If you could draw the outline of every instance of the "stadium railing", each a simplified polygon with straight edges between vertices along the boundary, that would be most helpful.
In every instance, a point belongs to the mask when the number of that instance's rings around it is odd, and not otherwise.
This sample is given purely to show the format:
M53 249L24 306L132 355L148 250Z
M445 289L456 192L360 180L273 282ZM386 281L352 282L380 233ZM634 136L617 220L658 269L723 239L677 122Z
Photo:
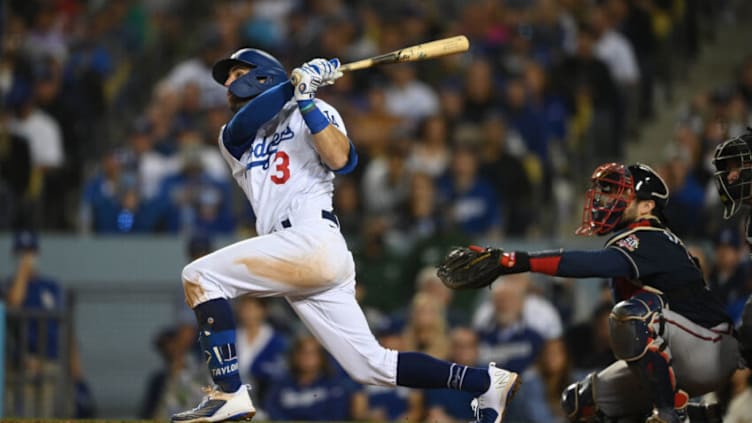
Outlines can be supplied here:
M48 311L17 308L9 308L0 302L0 358L5 365L0 369L0 399L0 417L66 417L71 416L74 392L71 374L71 359L72 297L67 297L66 306L61 310ZM56 345L50 345L50 331L54 330L53 325L57 326Z

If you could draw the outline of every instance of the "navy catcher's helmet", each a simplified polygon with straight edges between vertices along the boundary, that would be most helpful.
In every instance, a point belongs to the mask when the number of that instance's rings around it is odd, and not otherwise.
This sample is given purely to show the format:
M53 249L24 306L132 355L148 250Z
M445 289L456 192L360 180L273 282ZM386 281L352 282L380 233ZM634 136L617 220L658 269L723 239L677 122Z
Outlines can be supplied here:
M635 196L638 200L654 200L657 211L662 212L668 204L669 196L669 188L663 179L651 168L645 164L638 163L628 166L628 170L632 176L634 188Z
M717 189L724 208L724 218L728 219L738 212L744 203L752 199L752 147L752 129L748 128L748 132L740 136L729 139L718 145L714 151L713 164L716 170L714 175Z
M622 221L623 213L633 199L640 201L653 200L655 204L653 214L661 220L665 222L664 210L668 203L669 191L667 184L653 169L646 165L638 163L627 166L617 163L607 163L597 167L591 178L591 188L587 190L583 212L582 223L575 233L579 235L603 235L623 227L627 222Z
M230 84L229 89L230 93L241 99L248 99L254 97L268 89L288 79L287 74L282 64L270 54L261 50L249 48L243 48L232 54L229 58L223 59L214 64L212 71L213 79L224 86L231 68L237 65L241 66L250 67L250 71Z

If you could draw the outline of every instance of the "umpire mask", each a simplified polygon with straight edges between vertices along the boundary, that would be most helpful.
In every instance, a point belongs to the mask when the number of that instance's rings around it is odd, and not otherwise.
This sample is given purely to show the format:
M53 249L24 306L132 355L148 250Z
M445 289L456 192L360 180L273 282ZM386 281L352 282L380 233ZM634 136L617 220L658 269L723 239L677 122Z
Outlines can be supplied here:
M616 163L607 163L596 168L591 177L591 186L586 192L581 225L576 231L576 235L604 235L614 230L621 221L624 211L634 198L633 179L629 171L624 165Z
M749 145L752 141L752 132L747 132L746 134L727 140L716 147L712 163L716 170L714 177L719 196L724 208L724 218L728 219L735 215L746 201L752 197L752 150Z

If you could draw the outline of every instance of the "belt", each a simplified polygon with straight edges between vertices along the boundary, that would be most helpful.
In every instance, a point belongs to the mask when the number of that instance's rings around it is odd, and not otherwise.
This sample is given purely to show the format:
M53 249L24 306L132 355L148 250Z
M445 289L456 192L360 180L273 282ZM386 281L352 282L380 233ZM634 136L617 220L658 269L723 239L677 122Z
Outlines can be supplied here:
M321 210L321 218L328 220L332 222L339 227L339 223L338 219L336 215L333 211ZM292 225L289 219L284 219L281 223L282 227L286 229L292 227Z

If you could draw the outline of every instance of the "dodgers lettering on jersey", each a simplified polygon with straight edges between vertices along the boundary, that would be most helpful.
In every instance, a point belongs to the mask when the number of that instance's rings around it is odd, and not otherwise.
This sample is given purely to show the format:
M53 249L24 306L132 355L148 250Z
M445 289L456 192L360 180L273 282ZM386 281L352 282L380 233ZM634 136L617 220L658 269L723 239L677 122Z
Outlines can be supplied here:
M295 134L288 125L281 132L276 132L270 137L264 136L261 142L255 142L251 150L253 159L247 166L248 169L256 166L260 166L265 170L269 169L270 160L279 150L280 143L294 138Z
M304 212L320 216L320 210L332 210L333 181L334 173L322 163L314 147L313 138L299 111L296 101L292 98L278 114L258 130L251 146L238 160L226 149L223 142L221 129L218 143L221 153L231 168L233 177L244 192L250 203L256 216L256 231L261 235L270 233L279 228L282 221ZM320 99L315 99L317 107L327 116L334 126L347 135L342 119L336 109Z
M630 297L644 285L660 290L667 301L670 309L700 325L709 328L729 320L722 306L706 287L702 272L682 241L673 233L653 218L638 221L611 237L606 243L606 248L614 248L623 253L633 267L634 280L615 279L611 282L615 301L619 302Z

